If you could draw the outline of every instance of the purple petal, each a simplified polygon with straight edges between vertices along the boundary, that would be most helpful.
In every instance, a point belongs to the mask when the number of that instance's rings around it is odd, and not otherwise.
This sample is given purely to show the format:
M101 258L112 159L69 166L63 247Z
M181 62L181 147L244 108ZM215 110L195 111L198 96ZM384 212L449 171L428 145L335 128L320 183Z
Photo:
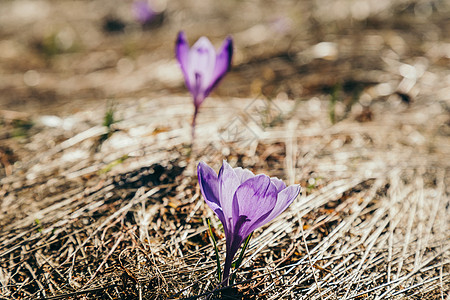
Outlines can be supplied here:
M207 95L206 91L212 86L213 80L213 75L216 57L215 49L209 40L205 37L201 37L193 46L189 52L188 59L188 73L189 81L191 84L191 92L194 97L194 103L197 107L201 104Z
M218 178L219 184L219 191L220 206L222 207L223 213L228 225L232 225L231 224L233 215L233 197L240 184L240 180L231 166L225 161L223 161L223 164L219 172ZM232 230L230 226L228 227Z
M201 191L204 198L209 207L214 211L219 218L223 225L226 226L224 222L225 220L220 204L219 197L219 183L217 174L215 173L213 169L203 162L199 162L197 169L198 178L200 186Z
M144 24L150 21L155 15L155 13L148 2L149 1L141 0L139 1L135 1L133 4L133 12L135 16L135 17L140 23Z
M255 175L250 171L249 170L238 167L239 168L234 168L234 170L239 179L241 184L245 181L253 177L255 177Z
M276 205L277 197L277 189L268 176L261 174L249 179L239 186L235 193L233 201L233 215L234 235L238 235L244 238L254 230L263 224L264 221Z
M299 185L292 185L279 192L277 198L277 202L274 208L262 225L263 225L269 222L275 218L279 215L293 202L300 192L301 188Z
M285 183L281 180L275 177L272 177L270 178L272 182L276 187L277 188L277 192L280 192L286 188L286 187Z
M191 82L189 81L188 70L189 45L185 36L184 32L180 31L176 42L176 57L180 65L183 75L184 76L186 85L189 90L191 90Z
M210 93L225 75L229 70L231 66L231 61L233 53L233 43L231 37L227 37L222 45L216 58L214 70L212 77L212 81L208 90L205 92L206 96Z

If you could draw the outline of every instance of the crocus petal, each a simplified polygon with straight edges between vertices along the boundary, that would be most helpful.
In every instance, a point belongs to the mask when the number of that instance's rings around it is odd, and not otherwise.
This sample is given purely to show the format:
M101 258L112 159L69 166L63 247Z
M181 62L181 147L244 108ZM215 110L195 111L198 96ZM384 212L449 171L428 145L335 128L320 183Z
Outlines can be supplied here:
M225 75L229 70L231 66L231 61L233 53L233 43L231 37L227 37L227 38L223 43L216 58L214 69L211 82L209 88L206 90L205 95L208 96L209 94L215 87Z
M234 229L233 233L245 238L254 230L259 227L275 207L277 199L277 189L268 176L261 174L249 179L240 185L236 191L233 200L233 221Z
M216 214L219 218L223 225L226 226L225 220L219 199L219 182L217 174L215 173L213 169L203 162L200 162L197 167L197 171L201 192L205 200L208 205Z
M300 192L302 188L298 185L292 185L279 192L277 198L277 202L274 208L270 214L261 226L269 222L275 218L279 215L293 202Z
M216 55L215 49L208 39L205 37L201 37L193 46L188 55L188 75L191 86L190 90L194 97L194 103L197 107L201 104L207 95L206 92L212 84Z
M280 192L286 188L286 187L285 183L281 180L275 177L271 177L270 179L275 186L276 186L277 190L277 192Z
M226 220L229 228L232 230L230 226L232 221L233 213L233 197L236 191L240 184L240 180L231 166L225 161L223 161L223 164L219 172L218 178L219 182L219 188L220 194L219 192L220 206L221 206Z
M250 171L249 170L238 167L233 169L236 174L237 175L239 179L241 184L245 181L253 177L255 177L255 175Z
M184 76L186 85L189 90L191 90L191 83L189 79L188 72L188 63L189 49L189 45L185 36L184 32L180 31L176 42L176 56L181 68L183 75Z
M142 0L138 0L140 1L135 1L133 4L133 10L135 17L140 23L144 24L150 21L155 15L155 13L151 7L148 1Z

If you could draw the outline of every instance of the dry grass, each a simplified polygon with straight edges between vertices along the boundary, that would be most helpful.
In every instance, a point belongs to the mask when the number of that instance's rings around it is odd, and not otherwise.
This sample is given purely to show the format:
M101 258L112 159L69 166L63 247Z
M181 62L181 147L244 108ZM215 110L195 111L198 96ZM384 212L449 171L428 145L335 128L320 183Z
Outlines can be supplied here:
M353 121L354 115L330 127L327 120L327 102L316 99L300 102L279 100L271 115L242 108L254 103L252 99L217 100L209 99L201 111L194 150L189 147L190 98L135 100L116 102L117 121L106 139L107 128L99 126L104 109L96 108L72 115L74 126L69 130L44 126L37 121L27 134L26 144L14 140L8 145L23 158L8 170L14 159L9 156L2 170L5 176L1 180L0 297L4 299L165 299L218 297L214 252L207 235L206 218L211 218L222 255L224 255L224 239L219 222L205 204L199 192L194 170L198 161L204 160L217 170L223 158L233 165L247 167L258 173L263 172L303 186L303 193L288 210L263 230L256 230L243 264L238 274L234 292L222 292L223 298L294 299L393 299L404 297L412 299L446 299L450 290L449 195L449 138L442 133L446 114L441 104L420 101L409 107L401 103L383 102L373 108L374 121L364 123ZM274 121L271 127L261 128L260 117ZM236 142L229 140L238 128L242 138Z
M220 297L227 299L450 299L450 137L449 3L439 0L425 1L407 0L207 1L169 0L163 25L143 32L126 12L131 1L2 1L0 5L0 190L0 299L208 299ZM206 219L210 218L223 258L224 238L220 223L204 202L198 188L195 167L201 159L218 170L224 158L233 166L240 166L302 185L304 191L289 209L271 223L254 233L233 289L218 292L215 255L208 236ZM191 45L198 36L208 35L217 46L226 35L233 35L235 50L232 70L214 92L217 97L206 100L199 114L196 145L190 146L191 98L174 96L187 93L173 53L173 42L179 29L187 31ZM130 26L124 32L105 32L105 21L111 17ZM107 97L115 99L113 124L103 126ZM57 43L68 39L74 49L63 48ZM42 114L68 115L62 119L46 117ZM37 77L35 82L26 81L26 74Z

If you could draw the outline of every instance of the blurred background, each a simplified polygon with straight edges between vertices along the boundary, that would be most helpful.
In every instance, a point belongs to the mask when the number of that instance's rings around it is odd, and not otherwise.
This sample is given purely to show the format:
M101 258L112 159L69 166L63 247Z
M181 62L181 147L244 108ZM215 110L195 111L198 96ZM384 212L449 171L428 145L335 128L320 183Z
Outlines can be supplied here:
M222 161L302 185L302 195L264 235L256 231L248 250L253 254L238 280L249 280L244 294L275 299L301 294L310 299L371 297L378 292L380 300L398 295L416 295L415 299L443 299L449 289L450 127L450 0L392 0L225 0L0 0L0 295L11 299L66 298L86 294L86 299L138 299L137 293L147 299L197 295L214 289L215 254L208 240L206 218L211 218L222 247L224 240L217 219L201 197L194 169L201 159L218 171ZM192 101L174 54L175 39L182 29L191 44L206 35L217 49L228 35L234 39L234 56L230 72L202 105L198 119L195 144L191 141ZM143 258L134 247L151 252L152 260ZM285 269L291 262L296 268Z
M72 113L106 99L124 99L170 95L187 95L182 76L174 56L174 44L178 30L185 31L191 45L201 36L207 36L217 48L228 34L233 36L235 47L232 70L213 95L221 97L259 97L293 99L308 99L315 95L336 98L343 119L348 108L356 103L366 108L375 100L409 103L421 95L435 92L440 101L450 99L450 74L448 70L450 59L450 2L443 0L426 1L416 0L311 0L299 1L251 0L247 1L181 0L152 0L146 1L106 0L80 1L50 0L1 0L0 5L0 109L14 111L63 115Z

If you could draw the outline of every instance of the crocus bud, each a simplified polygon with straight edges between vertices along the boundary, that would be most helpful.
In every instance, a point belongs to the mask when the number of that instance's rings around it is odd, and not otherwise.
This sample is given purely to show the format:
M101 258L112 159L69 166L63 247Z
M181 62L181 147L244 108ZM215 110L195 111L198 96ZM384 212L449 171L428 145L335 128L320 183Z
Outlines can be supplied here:
M150 22L156 15L156 13L152 8L149 2L145 0L139 0L133 2L133 6L132 7L134 15L136 20L142 24L146 24Z
M220 49L217 53L210 41L206 37L202 37L190 48L184 33L180 31L176 43L176 55L183 73L186 85L194 99L194 105L198 108L204 100L224 76L230 68L233 51L233 43L230 37L226 38Z

